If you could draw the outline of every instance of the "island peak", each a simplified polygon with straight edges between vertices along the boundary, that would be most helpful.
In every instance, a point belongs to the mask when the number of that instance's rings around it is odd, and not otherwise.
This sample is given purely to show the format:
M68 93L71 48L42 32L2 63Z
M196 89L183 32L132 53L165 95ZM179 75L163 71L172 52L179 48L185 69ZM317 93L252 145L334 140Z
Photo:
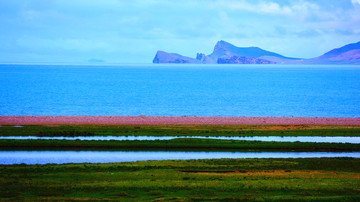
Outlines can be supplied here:
M207 64L277 64L275 63L282 64L360 64L360 41L356 43L352 43L339 48L334 49L318 57L310 59L306 59L287 57L274 52L268 51L255 46L249 47L238 47L224 40L220 40L215 45L212 53L208 55L201 53L197 53L196 58L193 58L174 53L169 53L162 51L157 51L153 63L184 63Z

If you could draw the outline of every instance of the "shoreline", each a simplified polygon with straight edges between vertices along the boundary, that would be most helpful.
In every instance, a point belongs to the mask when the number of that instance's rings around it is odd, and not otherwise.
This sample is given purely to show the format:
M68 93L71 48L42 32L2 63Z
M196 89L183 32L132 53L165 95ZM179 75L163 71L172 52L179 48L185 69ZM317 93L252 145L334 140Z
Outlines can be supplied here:
M0 116L0 125L298 125L302 124L311 125L360 125L360 118L338 118L316 117L207 117L185 116L146 116L140 115L142 116Z

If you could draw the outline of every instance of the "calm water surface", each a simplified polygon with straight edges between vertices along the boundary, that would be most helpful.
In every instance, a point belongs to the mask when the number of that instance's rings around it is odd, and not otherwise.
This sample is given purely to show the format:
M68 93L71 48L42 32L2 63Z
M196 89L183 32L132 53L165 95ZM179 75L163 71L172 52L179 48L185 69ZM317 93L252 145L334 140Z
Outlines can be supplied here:
M313 136L309 137L303 136L295 136L297 137L291 136L287 137L287 136L282 137L278 136L264 136L242 137L215 137L193 136L87 136L65 137L48 137L26 136L0 136L0 139L42 139L65 140L117 140L121 141L126 140L168 140L178 138L198 138L211 139L234 140L240 140L261 141L265 141L288 142L297 142L295 141L304 142L311 142L334 143L349 143L360 144L360 137L345 137L341 136L335 137L329 137Z
M282 116L289 117L293 116L312 117L360 117L360 66L324 66L244 65L150 65L89 66L53 65L0 65L0 115L123 115L190 116Z
M54 163L58 164L65 163L100 163L123 162L137 161L156 160L177 160L200 159L238 158L308 158L331 157L351 157L360 158L360 152L187 152L165 151L0 151L0 164L18 164L22 163L29 164L39 164Z

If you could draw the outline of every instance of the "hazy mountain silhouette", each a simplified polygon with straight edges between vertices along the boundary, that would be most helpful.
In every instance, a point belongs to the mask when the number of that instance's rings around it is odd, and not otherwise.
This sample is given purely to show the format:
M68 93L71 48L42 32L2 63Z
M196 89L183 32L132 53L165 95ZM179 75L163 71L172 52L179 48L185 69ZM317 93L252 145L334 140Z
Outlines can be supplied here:
M187 57L174 53L167 53L163 51L158 51L152 63L192 63L215 64L272 64L276 63L281 64L360 64L360 42L346 45L332 50L319 57L308 59L304 59L288 57L270 51L264 50L258 47L239 47L222 40L217 42L212 53L208 55L201 53L197 54L196 58Z

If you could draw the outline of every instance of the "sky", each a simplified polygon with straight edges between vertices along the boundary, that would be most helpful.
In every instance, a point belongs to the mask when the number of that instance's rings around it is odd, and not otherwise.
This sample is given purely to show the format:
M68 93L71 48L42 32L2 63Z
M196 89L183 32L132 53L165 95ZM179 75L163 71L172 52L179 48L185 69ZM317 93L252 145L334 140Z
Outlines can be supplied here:
M107 63L151 63L157 50L177 53L195 58L197 52L210 54L217 41L224 40L237 46L244 47L255 46L290 57L308 58L317 57L334 48L340 47L346 44L360 41L360 0L184 0L178 1L170 0L41 0L1 0L0 5L0 63L86 63L93 61L103 61Z

